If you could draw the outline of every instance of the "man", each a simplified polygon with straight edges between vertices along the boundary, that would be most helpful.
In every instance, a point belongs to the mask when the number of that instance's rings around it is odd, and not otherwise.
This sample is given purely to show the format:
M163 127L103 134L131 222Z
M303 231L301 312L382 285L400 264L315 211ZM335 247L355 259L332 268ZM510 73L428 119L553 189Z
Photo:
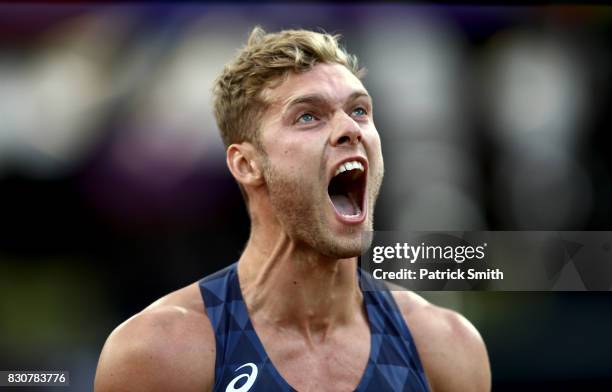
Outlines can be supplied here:
M108 338L100 358L95 383L96 391L338 391L485 391L490 389L490 373L486 350L478 332L458 314L432 305L408 291L364 290L360 286L378 287L371 277L357 269L357 257L362 251L362 232L372 229L372 214L384 171L379 135L374 125L372 100L361 82L356 60L337 45L337 37L303 30L290 30L271 35L256 27L242 51L224 70L215 85L215 113L227 150L227 164L244 194L252 225L247 246L236 264L166 296L120 325Z

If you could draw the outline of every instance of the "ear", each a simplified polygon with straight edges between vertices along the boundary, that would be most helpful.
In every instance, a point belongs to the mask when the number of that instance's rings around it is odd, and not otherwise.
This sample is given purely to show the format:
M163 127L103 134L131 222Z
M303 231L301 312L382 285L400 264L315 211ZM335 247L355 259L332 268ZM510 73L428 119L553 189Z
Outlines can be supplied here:
M227 164L231 173L238 182L244 186L257 186L264 183L263 170L262 172L260 153L250 142L243 142L242 143L230 145L227 150L226 155Z

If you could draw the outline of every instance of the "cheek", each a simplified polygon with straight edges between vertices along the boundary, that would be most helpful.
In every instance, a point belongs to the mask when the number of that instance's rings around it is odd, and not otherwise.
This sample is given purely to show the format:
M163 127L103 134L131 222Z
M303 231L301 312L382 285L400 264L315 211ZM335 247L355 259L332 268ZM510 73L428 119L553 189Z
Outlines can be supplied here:
M371 175L379 180L376 181L381 182L384 174L384 161L383 157L380 137L378 133L374 127L366 134L366 148L368 156L370 163Z
M304 157L300 156L298 150L287 149L285 154L285 150L281 150L272 156L269 156L269 162L275 178L271 179L275 184L284 184L281 186L291 188L297 191L299 189L299 193L305 193L305 189L312 188L312 184L308 182L313 178L305 162L309 162Z
M298 150L290 146L284 145L286 146L277 146L274 150L269 153L269 159L272 165L280 172L288 174L295 173L299 168L299 162L301 162L302 158L300 155Z
M307 171L308 167L312 167L320 161L320 157L312 147L316 145L316 141L304 134L305 135L294 135L286 137L279 137L275 140L270 141L267 149L269 159L273 165L283 171Z
M365 133L367 142L367 146L369 146L369 151L372 155L372 158L379 157L382 163L382 155L381 142L379 134L376 129L373 127L366 132Z
M297 145L282 138L277 137L274 139L266 140L264 147L269 163L278 169L284 170L290 166L293 166L297 152Z

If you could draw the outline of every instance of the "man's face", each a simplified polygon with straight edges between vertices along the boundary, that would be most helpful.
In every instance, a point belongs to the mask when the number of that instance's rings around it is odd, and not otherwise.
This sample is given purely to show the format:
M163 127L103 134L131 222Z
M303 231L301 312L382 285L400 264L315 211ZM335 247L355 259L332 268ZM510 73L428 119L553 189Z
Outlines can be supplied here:
M360 80L341 64L318 64L310 71L298 74L292 73L278 86L266 92L267 99L271 103L261 119L261 143L265 152L264 175L272 207L283 228L293 240L306 245L326 256L336 258L348 258L361 254L363 230L372 230L374 204L382 181L384 170L379 136L373 121L371 99Z

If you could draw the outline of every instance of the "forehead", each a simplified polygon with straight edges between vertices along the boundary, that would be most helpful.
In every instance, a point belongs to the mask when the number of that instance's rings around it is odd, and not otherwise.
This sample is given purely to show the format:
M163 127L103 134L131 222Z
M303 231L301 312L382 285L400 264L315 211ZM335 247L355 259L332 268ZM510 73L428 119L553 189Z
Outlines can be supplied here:
M361 81L344 66L340 64L328 64L323 63L315 65L310 71L302 73L290 73L284 81L278 86L268 91L266 95L268 100L272 106L284 106L298 97L317 94L320 95L333 102L341 102L356 92L367 92Z

